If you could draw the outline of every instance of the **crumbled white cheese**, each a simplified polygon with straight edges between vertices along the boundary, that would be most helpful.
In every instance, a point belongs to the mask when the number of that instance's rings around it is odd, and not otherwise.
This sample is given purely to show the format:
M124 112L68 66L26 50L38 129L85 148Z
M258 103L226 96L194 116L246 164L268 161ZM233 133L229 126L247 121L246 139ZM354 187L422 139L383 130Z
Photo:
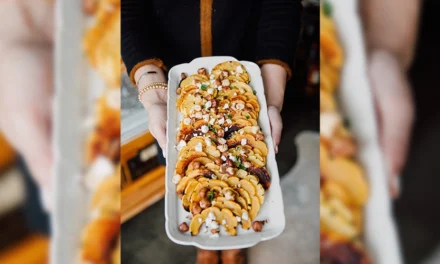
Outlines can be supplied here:
M215 234L210 234L209 238L214 239L220 238L219 237L219 233L213 233Z
M173 176L172 181L174 184L178 184L180 181L182 177L180 176L182 175L177 174Z
M233 161L234 162L238 161L237 160L235 156L233 156L230 152L229 155L229 159Z
M228 159L224 156L221 156L221 158L224 162L225 161Z
M202 223L202 219L200 218L198 219L199 223Z
M206 86L209 86L209 82L203 82L202 84Z
M223 107L223 109L228 109L229 108L229 104L227 102Z
M215 121L215 118L211 118L209 122L211 125L214 125Z
M208 218L213 219L211 220L216 220L216 218L213 212L211 212L208 214Z
M212 173L211 178L215 180L216 178L217 180L217 177L214 173L213 175Z
M205 109L208 109L212 106L212 102L211 101L207 101L205 104Z
M226 225L226 220L224 218L222 221L222 225Z
M177 150L179 151L184 147L186 146L186 142L184 140L180 140L177 146L176 147Z
M204 121L208 122L209 120L209 116L210 118L209 114L207 114L203 115L203 117Z
M208 94L213 94L214 90L213 88L210 88L207 90Z
M221 119L218 119L218 123L221 125L224 124L225 120L223 116Z
M249 220L249 217L248 212L244 211L246 212L243 212L242 217L242 219L246 221L247 220Z
M211 146L212 143L210 138L205 138L205 142L207 146Z
M196 111L201 111L201 106L199 105L194 105L193 109Z
M184 117L183 122L185 125L190 125L191 121L191 119L189 118L185 118Z
M215 75L213 74L211 74L210 77L211 80L214 80L215 79Z
M202 145L200 142L194 147L195 151L200 152L202 152L202 148L203 150Z
M228 200L234 200L234 198L231 192L226 192L225 195L225 199Z
M252 126L251 131L254 135L255 134L258 132L259 128L259 126Z
M232 120L231 119L227 119L226 121L228 124L232 124Z
M195 118L200 119L203 117L203 113L201 112L196 112L196 114L194 116Z
M220 92L222 90L222 86L217 86L217 88Z
M201 130L203 133L207 133L209 130L208 126L204 125L201 127Z
M241 217L237 216L236 217L237 222L241 222Z
M242 135L244 134L244 130L240 130L239 134Z
M226 144L226 140L223 138L219 138L217 139L218 143L222 144Z
M229 127L225 127L225 131L226 133L229 129Z
M235 109L242 110L243 110L245 106L244 105L243 103L237 103L235 107L237 108Z
M223 80L222 81L222 86L229 86L230 84L230 83L229 79L225 79Z
M232 95L237 96L237 93L236 92Z
M320 114L320 134L325 137L330 139L333 135L337 127L341 124L341 120L340 116L336 113L330 112L327 112Z
M199 88L201 88L202 85L203 84L199 82L195 85Z
M239 65L238 67L237 65L236 72L239 73L243 73L244 72L242 67Z
M219 228L219 226L217 222L215 221L213 221L212 223L211 221L210 228L215 230Z
M241 140L241 145L246 145L247 144L247 140L245 138Z

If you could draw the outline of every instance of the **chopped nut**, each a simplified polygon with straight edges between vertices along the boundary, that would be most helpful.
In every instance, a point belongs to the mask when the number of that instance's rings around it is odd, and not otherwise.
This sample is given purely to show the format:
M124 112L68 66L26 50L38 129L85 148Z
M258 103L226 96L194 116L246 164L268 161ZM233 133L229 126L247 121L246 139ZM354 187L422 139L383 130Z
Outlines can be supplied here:
M206 75L207 75L207 72L205 68L202 68L198 69L197 73L199 74Z
M218 129L217 132L217 136L221 138L225 137L224 136L224 130L222 129Z
M216 108L217 106L217 101L213 99L211 101L211 106L212 108Z
M206 100L210 100L213 99L213 96L209 94L205 97Z
M256 232L261 232L264 222L262 221L254 221L252 225L253 230Z
M257 133L255 137L256 140L264 140L264 135L261 133Z
M211 206L211 202L207 199L206 198L202 198L202 200L200 202L200 207L203 209L205 209Z
M251 165L252 164L248 161L242 163L245 168L249 168Z
M181 73L181 78L182 80L187 78L187 77L186 73L181 72L183 73Z
M215 82L215 83L217 87L222 85L222 81L221 83L220 79L217 79Z
M209 188L206 187L202 188L199 192L199 196L201 197L205 197L208 190L208 189Z
M223 152L228 150L228 146L225 144L221 144L223 145L218 145L217 148L220 152Z
M179 226L179 230L182 232L187 232L189 229L188 225L184 222Z
M200 168L200 162L196 161L195 160L192 164L193 168L196 169Z
M179 95L181 94L182 89L183 88L179 87L176 89L176 94Z
M211 229L211 233L214 234L219 233L219 229Z
M202 210L200 205L198 204L200 203L193 203L192 212L193 215L197 215L197 214L201 213Z
M214 161L216 165L221 165L222 163L222 161L220 157L217 158L216 157Z
M229 167L233 167L234 164L233 163L229 158L226 162L226 165Z

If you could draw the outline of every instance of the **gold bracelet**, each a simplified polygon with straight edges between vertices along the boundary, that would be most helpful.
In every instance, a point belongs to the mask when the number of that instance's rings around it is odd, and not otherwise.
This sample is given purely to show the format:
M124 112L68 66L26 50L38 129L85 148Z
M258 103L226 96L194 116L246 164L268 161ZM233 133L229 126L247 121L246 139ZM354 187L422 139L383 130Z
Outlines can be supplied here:
M167 84L166 82L153 82L146 86L142 89L140 91L138 97L139 101L142 102L141 99L143 94L148 91L150 90L159 89L167 90L168 89Z

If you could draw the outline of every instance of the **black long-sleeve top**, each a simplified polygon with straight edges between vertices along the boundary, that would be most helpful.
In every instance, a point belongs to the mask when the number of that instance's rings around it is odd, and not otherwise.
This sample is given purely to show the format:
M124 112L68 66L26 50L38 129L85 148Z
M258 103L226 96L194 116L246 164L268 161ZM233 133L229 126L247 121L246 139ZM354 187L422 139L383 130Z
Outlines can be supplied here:
M271 63L279 64L285 68L290 79L291 73L290 66L292 62L299 35L301 2L294 0L122 0L121 17L122 56L133 83L135 71L140 67L147 64L154 64L165 69L181 63L186 63L197 57L219 55L232 56L240 60L247 60L257 62L258 64Z

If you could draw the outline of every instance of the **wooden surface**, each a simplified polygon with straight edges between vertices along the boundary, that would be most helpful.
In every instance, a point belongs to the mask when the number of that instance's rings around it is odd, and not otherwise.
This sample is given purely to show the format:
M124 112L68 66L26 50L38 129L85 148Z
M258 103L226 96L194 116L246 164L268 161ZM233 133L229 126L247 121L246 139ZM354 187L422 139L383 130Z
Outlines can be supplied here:
M121 209L122 213L121 222L123 223L125 222L137 214L163 197L165 193L165 166L159 166L136 181L130 184L122 190L121 197Z

